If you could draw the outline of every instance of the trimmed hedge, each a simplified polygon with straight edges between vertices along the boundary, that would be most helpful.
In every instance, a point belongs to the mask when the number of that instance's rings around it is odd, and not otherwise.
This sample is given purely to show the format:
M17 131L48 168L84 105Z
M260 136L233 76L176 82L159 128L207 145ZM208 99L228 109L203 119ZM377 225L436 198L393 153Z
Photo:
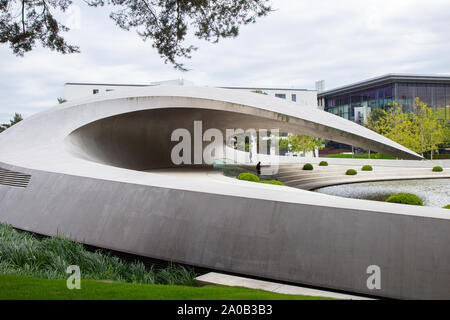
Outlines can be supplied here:
M303 170L307 170L311 171L315 169L314 168L312 164L307 163L308 164L306 164L303 166Z
M399 193L397 194L391 195L386 201L386 202L395 203L406 204L410 205L423 206L423 203L422 199L417 196L413 194L407 193Z
M443 207L445 209L450 209L450 204Z
M357 171L353 169L349 169L346 171L346 175L357 175Z
M432 171L435 172L443 172L444 171L442 167L438 166L435 166Z
M260 178L254 174L250 173L241 173L240 175L239 173L238 179L241 180L255 182L260 182Z
M365 165L362 167L362 171L373 171L373 167L370 165Z
M285 186L285 184L279 181L273 180L263 180L259 182L265 184L277 185L281 186Z
M320 166L328 166L329 165L328 162L324 161L321 161L319 165Z

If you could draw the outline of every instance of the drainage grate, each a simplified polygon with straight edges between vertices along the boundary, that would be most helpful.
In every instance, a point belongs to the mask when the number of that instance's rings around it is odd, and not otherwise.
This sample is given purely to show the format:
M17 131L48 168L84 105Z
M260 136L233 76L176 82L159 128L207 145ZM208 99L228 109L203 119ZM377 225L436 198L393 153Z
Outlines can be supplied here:
M28 185L31 178L31 175L24 174L22 173L9 170L2 168L0 168L0 185L10 186L15 187L26 188Z

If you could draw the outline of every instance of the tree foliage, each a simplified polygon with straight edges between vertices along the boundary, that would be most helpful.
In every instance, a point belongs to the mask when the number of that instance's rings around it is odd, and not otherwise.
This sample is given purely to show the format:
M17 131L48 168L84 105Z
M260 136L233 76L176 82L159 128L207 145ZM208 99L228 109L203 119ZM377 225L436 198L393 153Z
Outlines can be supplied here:
M442 147L445 148L450 148L450 123L447 122L444 128L444 140L442 144Z
M279 139L279 148L280 152L287 152L289 149L289 140L287 139Z
M0 0L0 43L8 43L12 49L13 53L19 56L23 56L25 52L31 51L38 41L44 47L64 54L69 53L80 52L77 46L70 45L62 38L62 33L70 29L56 20L52 12L54 10L65 12L73 2L70 0L44 0L40 1L34 0Z
M194 45L185 43L188 31L197 38L216 43L222 38L237 37L240 26L256 22L257 18L267 15L272 10L267 0L222 0L218 1L202 0L84 0L90 7L110 6L116 9L111 12L110 16L120 28L128 31L134 28L144 41L150 40L162 58L180 70L186 70L178 58L191 58L191 52L197 49ZM62 35L68 28L55 19L54 11L64 12L73 4L73 0L0 0L0 43L8 43L15 54L21 56L35 47L39 42L42 46L61 53L70 53L79 52L79 48L66 42Z
M317 138L308 136L300 135L295 135L293 134L288 136L289 148L291 152L298 153L302 151L306 154L308 152L314 151L316 149L322 149L324 146L322 139Z
M370 129L374 131L376 131L377 123L378 123L383 119L386 117L386 111L381 108L373 108L375 109L371 110L369 117L368 116L366 126Z
M369 128L394 141L418 153L422 154L428 151L438 151L438 145L444 143L445 136L445 132L441 123L438 119L433 109L416 98L413 108L413 112L405 114L395 101L393 107L386 111L378 109L376 113L372 112L368 120Z
M23 118L21 114L15 113L14 117L10 121L10 123L5 123L0 125L0 132L2 132L7 129L19 122L23 120Z
M429 107L423 102L421 102L417 97L414 106L414 111L412 114L412 120L411 118L412 125L415 130L417 139L415 142L415 149L419 153L423 153L427 151L438 151L438 146L444 142L444 128L434 112L433 108Z
M261 94L268 95L266 92L260 89L254 89L256 90L252 90L251 92Z

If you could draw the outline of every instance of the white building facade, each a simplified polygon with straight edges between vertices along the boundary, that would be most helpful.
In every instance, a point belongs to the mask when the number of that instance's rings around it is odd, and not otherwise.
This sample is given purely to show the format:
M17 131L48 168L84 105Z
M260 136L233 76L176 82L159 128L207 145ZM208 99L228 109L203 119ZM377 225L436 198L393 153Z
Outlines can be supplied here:
M122 91L141 87L145 87L163 85L188 86L193 86L195 83L182 79L173 80L160 82L154 82L146 85L132 84L116 84L94 83L65 83L65 99L68 101L76 100L82 98L87 98L97 94L102 94L114 91ZM231 90L255 92L284 99L287 101L306 107L317 107L317 90L282 88L247 87L222 87L222 88Z

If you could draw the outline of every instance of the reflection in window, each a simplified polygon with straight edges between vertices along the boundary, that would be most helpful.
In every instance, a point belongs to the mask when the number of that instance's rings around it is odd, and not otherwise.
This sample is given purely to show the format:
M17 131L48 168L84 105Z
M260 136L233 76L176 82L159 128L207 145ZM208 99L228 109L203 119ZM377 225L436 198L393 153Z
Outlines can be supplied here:
M325 110L343 117L350 119L354 119L354 108L360 107L381 108L388 109L393 105L393 101L397 102L404 112L412 112L416 96L429 106L434 107L440 119L450 121L450 116L449 112L450 106L450 84L444 84L405 83L396 83L397 89L394 91L394 84L378 87L371 88L366 90L353 92L343 95L326 97L325 102Z

